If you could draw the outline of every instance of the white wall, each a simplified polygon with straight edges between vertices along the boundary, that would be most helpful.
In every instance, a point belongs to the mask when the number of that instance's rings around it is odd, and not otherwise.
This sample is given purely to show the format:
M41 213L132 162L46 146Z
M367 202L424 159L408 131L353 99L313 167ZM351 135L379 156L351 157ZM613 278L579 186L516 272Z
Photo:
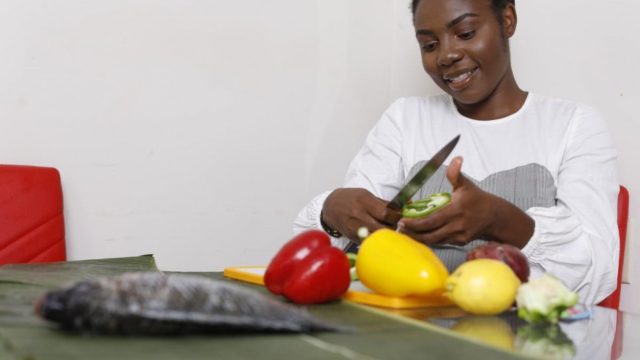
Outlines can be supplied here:
M228 265L265 264L291 233L291 222L298 210L316 193L339 186L347 166L368 131L389 103L398 96L438 92L420 68L417 47L414 43L407 0L243 0L121 0L99 1L65 0L0 0L0 162L54 166L61 170L65 199L68 252L71 259L154 254L163 269L218 271ZM640 99L638 60L640 48L634 14L640 11L640 4L630 0L589 1L519 0L519 30L512 41L514 65L520 84L528 90L588 102L604 111L619 149L621 181L630 189L632 197L640 191L640 171L634 165L634 145L640 122L634 111ZM631 257L630 285L623 290L623 308L640 311L640 263ZM631 253L637 253L636 234L638 204L632 200L630 226Z

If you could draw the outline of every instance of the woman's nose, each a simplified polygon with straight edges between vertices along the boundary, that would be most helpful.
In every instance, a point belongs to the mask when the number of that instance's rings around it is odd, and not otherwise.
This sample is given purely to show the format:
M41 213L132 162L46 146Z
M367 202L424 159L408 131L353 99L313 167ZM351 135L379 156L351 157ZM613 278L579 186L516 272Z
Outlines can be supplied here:
M447 67L462 59L463 53L460 48L455 45L455 44L448 41L443 41L441 44L440 50L437 61L439 66L443 67Z

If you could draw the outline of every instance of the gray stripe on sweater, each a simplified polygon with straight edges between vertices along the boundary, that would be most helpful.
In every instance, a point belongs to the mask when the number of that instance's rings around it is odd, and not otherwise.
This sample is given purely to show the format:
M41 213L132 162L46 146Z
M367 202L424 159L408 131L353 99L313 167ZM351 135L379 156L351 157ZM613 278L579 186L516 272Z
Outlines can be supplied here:
M555 205L556 188L551 173L544 167L538 164L533 163L493 174L480 181L462 173L466 177L483 190L505 199L524 211L532 207L550 207ZM463 246L450 245L448 244L431 246L450 271L452 271L465 260L468 251L488 241L481 239L476 239ZM441 192L452 192L452 187L446 177L447 166L441 166L415 196L413 200L425 198L432 193ZM406 178L410 179L426 162L421 162L414 165Z

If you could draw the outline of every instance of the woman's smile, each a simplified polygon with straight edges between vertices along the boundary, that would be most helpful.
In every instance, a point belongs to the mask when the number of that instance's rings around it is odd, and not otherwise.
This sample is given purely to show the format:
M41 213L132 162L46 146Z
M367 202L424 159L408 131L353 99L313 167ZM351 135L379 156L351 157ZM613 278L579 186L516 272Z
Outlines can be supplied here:
M443 79L450 89L454 91L459 91L463 90L468 87L471 81L473 76L477 71L478 67L473 68L460 71L451 72L443 75Z

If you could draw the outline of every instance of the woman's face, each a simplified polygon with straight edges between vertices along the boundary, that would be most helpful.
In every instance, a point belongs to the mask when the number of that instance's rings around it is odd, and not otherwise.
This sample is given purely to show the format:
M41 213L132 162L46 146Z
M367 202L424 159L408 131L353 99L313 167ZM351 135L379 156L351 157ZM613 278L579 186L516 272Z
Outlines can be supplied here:
M515 84L511 72L507 37L510 37L515 29L515 12L511 6L502 12L503 24L499 22L489 0L422 0L416 9L414 22L417 39L421 49L423 67L439 87L454 98L457 103L468 105L477 104L487 100L502 87L503 80L507 78ZM505 77L506 73L512 76Z

